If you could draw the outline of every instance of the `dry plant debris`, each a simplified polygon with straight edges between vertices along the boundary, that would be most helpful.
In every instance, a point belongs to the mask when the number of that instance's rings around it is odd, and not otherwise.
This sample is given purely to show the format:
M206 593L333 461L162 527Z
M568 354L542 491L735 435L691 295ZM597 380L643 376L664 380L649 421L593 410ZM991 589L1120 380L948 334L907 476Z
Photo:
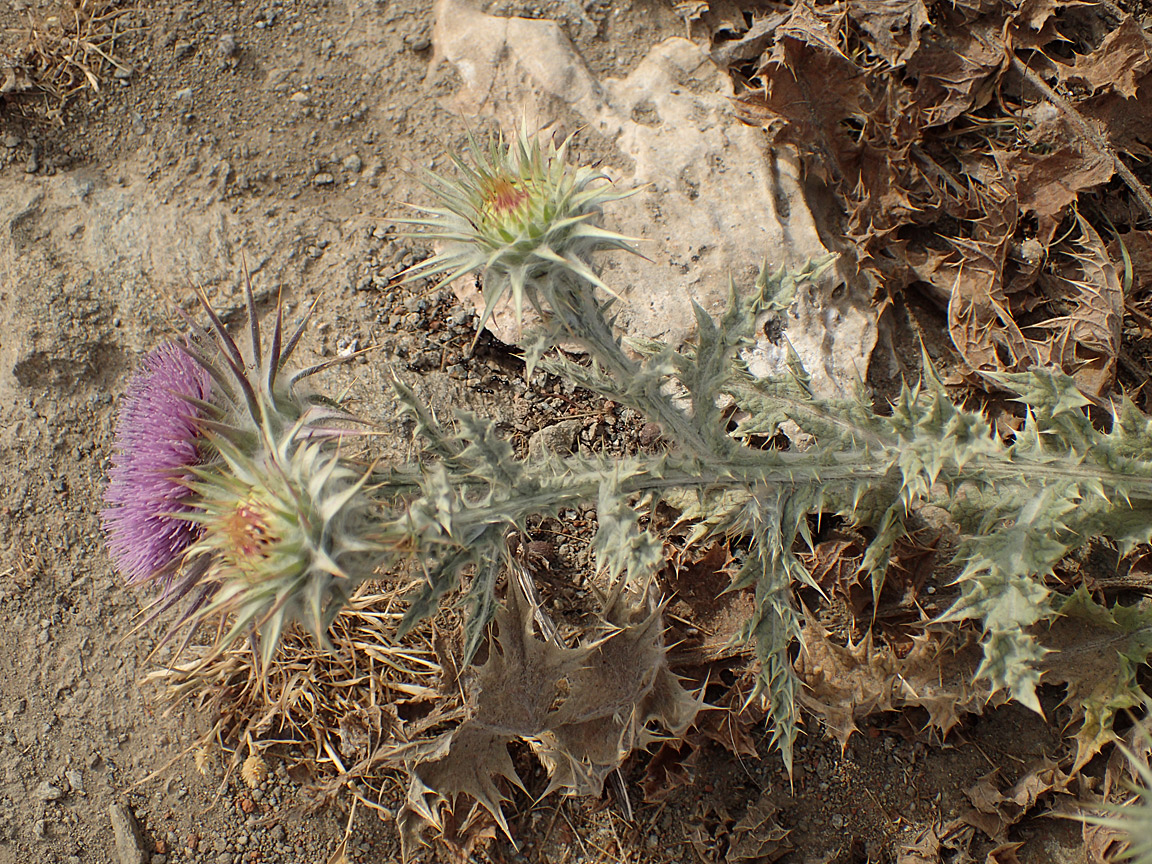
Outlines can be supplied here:
M501 781L523 788L508 749L515 741L525 741L550 775L546 794L556 790L572 795L599 795L609 774L631 753L666 735L677 737L686 731L702 707L702 701L688 692L668 667L661 611L645 598L629 598L623 591L607 601L601 631L574 648L537 638L532 629L536 611L513 579L505 606L496 612L498 636L490 642L487 661L477 669L468 690L467 719L438 735L392 747L383 758L384 764L404 768L410 777L406 808L398 817L406 850L415 849L425 824L445 835L445 824L463 824L471 816L455 812L462 795L480 804L506 835L511 835L500 806L505 794L497 784Z
M29 12L26 25L0 33L0 105L41 114L58 122L63 122L62 112L68 101L85 89L99 94L102 85L109 77L126 77L132 74L132 67L122 59L121 42L131 29L123 24L130 12L123 0L65 0L54 15L35 15Z
M1137 22L1125 14L1117 20L1104 11L1040 0L1021 3L842 2L817 4L802 0L783 10L773 9L716 45L715 56L750 76L739 106L748 121L762 125L775 145L793 144L844 205L845 252L855 255L883 301L916 284L946 311L950 337L965 364L975 373L1022 370L1039 364L1071 373L1089 397L1105 397L1114 383L1125 304L1118 273L1101 235L1111 221L1128 230L1152 220L1152 197L1130 168L1148 157L1146 128L1152 112L1152 54ZM1094 198L1118 173L1129 188L1120 208ZM751 66L743 51L731 52L754 34L761 49ZM724 23L697 9L697 17L723 30ZM758 20L774 22L769 34L758 31Z
M260 674L261 658L250 642L237 642L221 653L208 646L186 646L187 659L173 661L149 676L172 700L191 699L216 722L212 736L222 744L237 743L231 767L239 766L241 779L251 787L268 769L260 752L283 741L300 747L317 783L318 801L332 799L350 778L365 776L382 746L422 734L429 725L441 721L448 710L437 684L443 672L427 631L419 631L398 644L393 635L400 616L395 592L378 592L365 585L336 619L329 633L334 650L319 650L301 629L292 627L266 677ZM210 764L208 751L197 751L197 766ZM415 705L410 721L400 717ZM368 788L379 778L367 777Z

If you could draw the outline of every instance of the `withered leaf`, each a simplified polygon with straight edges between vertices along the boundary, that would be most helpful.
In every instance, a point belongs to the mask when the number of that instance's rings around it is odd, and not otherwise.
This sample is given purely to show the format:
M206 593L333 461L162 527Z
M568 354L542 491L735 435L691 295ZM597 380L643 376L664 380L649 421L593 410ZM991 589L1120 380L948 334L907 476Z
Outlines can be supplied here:
M839 645L830 640L828 632L816 622L804 627L801 650L794 667L806 685L803 704L823 719L828 730L845 748L852 733L857 731L856 721L880 712L919 706L929 713L929 725L943 736L959 722L961 713L981 714L992 696L986 682L971 682L980 661L980 650L969 634L947 634L938 639L926 633L914 638L911 650L901 658L888 646L874 644L870 633L858 644Z
M1031 359L1027 341L1015 320L1003 284L1003 273L1011 231L992 240L982 241L955 238L951 241L957 252L939 272L939 278L953 278L948 310L948 326L953 343L967 364L975 371L997 371L1016 368L1021 361Z
M907 73L916 80L915 95L924 125L928 127L944 125L964 114L981 108L992 98L1001 73L1008 63L1008 47L1005 42L1003 21L997 16L982 16L967 23L957 21L957 12L942 10L948 25L940 28L938 38L924 42L906 64Z
M762 793L759 799L751 804L745 814L732 828L729 850L725 860L730 864L772 864L793 849L793 845L785 839L790 832L779 825L775 817L779 809L772 801L769 793Z
M472 799L482 805L505 834L511 834L500 807L503 795L497 780L521 785L507 746L517 740L525 741L545 766L551 781L547 791L561 790L568 794L600 794L605 778L635 749L657 739L656 724L674 737L684 733L703 704L687 692L667 665L661 611L645 601L636 606L622 593L606 612L600 635L573 649L539 639L533 632L533 613L516 580L511 580L506 605L495 613L498 636L490 640L488 658L470 685L471 714L465 721L435 738L393 749L391 763L406 766L411 776L404 821L407 850L414 844L424 823L443 831L445 808L458 808L462 800Z
M1049 253L1050 267L1040 275L1039 286L1049 297L1059 297L1066 311L1035 326L1045 337L1043 341L1036 339L1035 357L1041 364L1062 369L1073 376L1081 390L1091 396L1103 396L1111 389L1120 344L1124 305L1123 293L1116 269L1101 238L1085 220L1077 217L1076 233L1065 240L1061 248Z
M1058 121L1051 124L1051 139L1043 141L1045 146L1016 151L1009 158L1008 165L1018 178L1019 204L1022 212L1035 214L1041 219L1053 219L1062 215L1066 208L1077 200L1080 193L1108 182L1115 172L1113 159L1109 155L1078 141L1066 122Z
M694 782L696 768L700 753L700 746L686 742L680 743L664 742L646 765L642 787L645 801L649 803L658 803L667 799L680 789Z
M982 831L994 840L1004 840L1008 829L1022 819L1041 797L1052 791L1062 791L1070 778L1060 769L1059 765L1044 756L1034 764L1007 790L1001 790L998 771L994 771L979 780L965 792L972 806L960 817L968 824Z
M920 47L920 31L929 24L928 10L922 0L848 0L848 14L873 40L870 45L891 67L902 66Z
M1074 65L1056 64L1061 82L1065 84L1079 84L1093 93L1110 88L1126 99L1132 99L1136 96L1138 84L1143 77L1152 70L1152 54L1140 24L1134 17L1127 14L1090 55L1076 55Z

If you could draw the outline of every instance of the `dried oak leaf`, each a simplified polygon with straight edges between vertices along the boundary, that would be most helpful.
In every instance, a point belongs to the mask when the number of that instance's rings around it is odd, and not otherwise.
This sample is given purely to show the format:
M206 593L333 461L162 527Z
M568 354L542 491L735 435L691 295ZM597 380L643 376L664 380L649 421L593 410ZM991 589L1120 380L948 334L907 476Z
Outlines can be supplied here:
M472 681L471 715L458 726L432 739L395 748L390 761L409 770L410 780L407 803L400 818L405 849L412 849L426 823L443 832L445 808L459 808L461 800L473 799L487 810L504 833L511 834L501 809L503 794L496 780L522 786L507 747L516 740L527 742L551 776L548 792L559 789L570 795L600 795L605 778L633 751L660 737L653 727L659 724L671 737L683 734L703 705L700 699L688 693L667 665L661 610L645 604L632 606L622 597L605 611L602 631L596 639L571 649L535 638L531 608L513 579L506 606L495 613L498 636L490 641L488 658Z
M874 644L870 633L858 644L839 645L832 641L827 630L814 621L803 629L801 650L794 667L806 686L800 701L823 719L830 734L845 748L852 733L857 731L856 721L880 712L920 707L929 713L928 725L943 737L959 722L961 713L981 714L991 698L993 705L1001 698L991 694L986 683L971 681L980 661L981 650L969 633L923 634L912 639L912 649L902 658L890 646Z

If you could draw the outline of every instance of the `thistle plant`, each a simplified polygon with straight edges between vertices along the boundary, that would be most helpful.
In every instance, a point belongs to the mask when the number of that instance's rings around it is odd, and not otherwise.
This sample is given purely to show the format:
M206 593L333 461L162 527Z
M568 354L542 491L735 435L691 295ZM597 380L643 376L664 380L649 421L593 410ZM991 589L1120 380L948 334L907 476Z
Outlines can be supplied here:
M1103 629L1127 634L1114 692L1088 696L1079 765L1110 739L1112 716L1140 691L1130 665L1147 661L1152 645L1134 636L1152 627L1140 609L1100 609L1053 595L1044 580L1063 557L1095 536L1111 537L1122 552L1152 537L1152 422L1124 398L1114 403L1109 431L1097 429L1084 414L1087 403L1071 378L1041 369L997 378L1022 403L1023 426L1003 440L983 414L954 405L926 358L919 383L905 385L887 411L876 411L864 389L846 398L818 398L794 356L789 376L756 380L742 357L767 315L788 309L798 289L823 277L828 260L793 269L765 267L750 291L733 291L718 319L696 305L697 339L687 351L656 343L624 343L613 330L595 255L629 248L624 238L600 226L601 206L620 196L594 171L565 164L565 146L545 148L523 135L512 143L472 148L473 166L458 160L459 180L428 179L441 204L412 221L443 249L406 273L448 281L475 271L484 283L484 321L504 296L533 305L541 322L524 347L526 360L658 422L670 447L657 455L519 457L492 420L461 411L447 427L399 380L395 389L424 449L416 463L358 469L343 452L352 417L297 387L318 366L290 376L284 369L302 330L282 346L279 314L267 354L249 292L250 346L244 355L217 318L182 349L197 365L137 378L120 419L124 445L157 435L166 495L135 498L120 456L109 493L110 547L130 581L149 571L169 580L174 560L212 595L195 618L224 617L228 639L258 630L267 663L288 620L306 621L320 642L353 585L374 573L411 566L421 577L397 630L399 638L452 597L465 610L464 663L491 641L476 719L423 744L406 743L385 759L413 776L406 819L438 823L438 809L461 792L482 803L502 826L495 776L514 782L506 745L518 736L543 758L555 788L592 793L625 755L556 750L555 718L575 710L533 693L534 716L496 723L509 734L479 734L496 722L497 646L506 666L538 656L561 665L571 646L545 650L509 610L514 592L497 590L502 576L518 571L507 539L540 516L595 501L599 526L592 541L597 568L612 586L608 596L649 597L664 544L642 521L662 501L676 506L691 545L738 537L743 551L731 588L752 594L754 611L739 634L759 660L758 694L769 708L773 739L789 768L798 727L799 682L789 653L801 638L803 617L793 591L815 583L799 556L817 517L833 513L874 533L863 562L878 598L892 551L914 509L929 504L946 509L960 532L957 600L935 623L977 621L982 631L983 662L975 675L1037 711L1046 653L1042 625L1061 616L1090 615ZM609 716L635 715L626 739L645 742L651 722L677 735L690 722L695 702L662 672L663 710L650 709L653 682L645 678ZM581 651L631 632L653 658L664 656L657 603L637 604L647 624L616 624L613 600L601 611L606 625ZM166 415L176 421L145 429L134 406L166 393ZM816 441L802 452L753 446L797 427ZM139 554L128 555L127 525L156 526ZM559 344L582 347L591 362L576 363L548 350Z

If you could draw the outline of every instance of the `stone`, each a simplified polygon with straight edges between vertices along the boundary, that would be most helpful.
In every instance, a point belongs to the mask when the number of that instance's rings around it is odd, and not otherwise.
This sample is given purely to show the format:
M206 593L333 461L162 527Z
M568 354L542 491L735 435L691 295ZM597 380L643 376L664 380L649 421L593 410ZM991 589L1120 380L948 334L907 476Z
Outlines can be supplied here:
M798 267L827 253L805 194L798 153L767 148L763 132L741 122L732 111L733 83L700 46L677 36L656 45L626 78L596 78L556 21L487 16L463 0L439 0L434 26L432 68L447 60L462 80L447 107L464 116L494 117L510 137L515 135L525 118L562 118L540 132L558 139L579 128L602 150L601 167L619 189L637 193L605 207L605 226L635 239L645 258L615 251L600 258L604 282L623 299L616 323L625 336L659 340L679 349L695 335L692 300L717 317L726 305L730 283L750 290L761 265ZM849 393L864 376L877 333L870 288L845 263L836 262L807 294L805 307L782 317L783 330L796 348L819 394ZM499 339L513 345L520 331L509 304L498 308L487 326ZM479 298L470 276L455 285L463 302L475 306Z
M576 451L578 437L583 428L583 421L579 419L567 419L543 428L534 433L529 440L529 458L534 460L545 458L549 452L562 456L571 454Z
M58 787L46 781L42 781L37 787L35 791L35 797L41 801L56 801L63 797L63 791Z
M358 154L351 154L342 161L342 167L347 171L354 173L360 173L363 167L363 161Z
M148 864L149 856L145 848L144 841L132 810L124 803L114 803L108 806L118 864Z
M334 184L335 180L334 176L330 173L322 172L315 175L312 182L314 186L321 187L330 186Z
M216 50L218 57L225 60L231 58L236 55L238 49L236 39L234 35L230 33L225 33L220 36L217 42Z

